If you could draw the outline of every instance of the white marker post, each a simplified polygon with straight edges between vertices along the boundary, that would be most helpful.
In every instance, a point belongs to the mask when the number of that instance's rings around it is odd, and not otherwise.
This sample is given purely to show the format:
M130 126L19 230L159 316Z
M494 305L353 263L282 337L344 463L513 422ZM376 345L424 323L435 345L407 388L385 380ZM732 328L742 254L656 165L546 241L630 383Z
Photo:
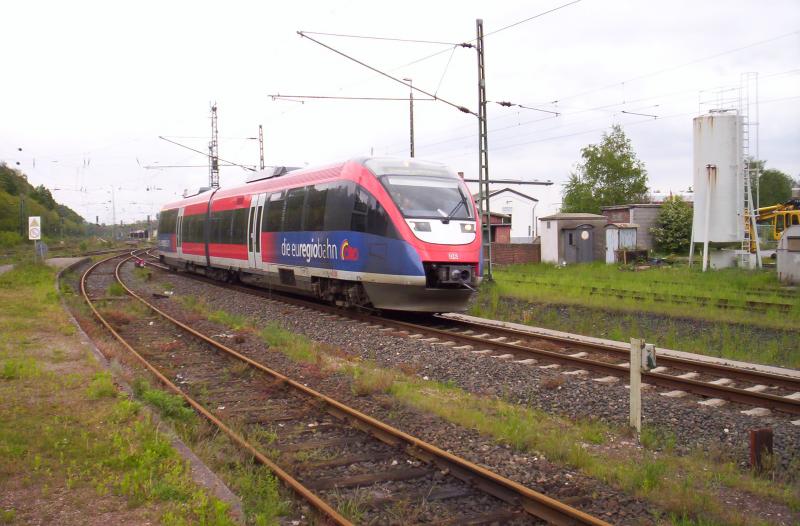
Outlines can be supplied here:
M656 367L656 348L654 344L645 343L642 339L631 338L630 366L630 426L636 429L637 433L641 433L641 389L642 385L641 378L641 373Z
M41 237L41 216L29 216L29 227L28 231L29 235L29 240L34 240L34 261L38 260L38 244Z
M642 352L644 348L644 340L635 338L631 338L630 355L630 426L636 429L637 433L641 433L641 383L642 361Z

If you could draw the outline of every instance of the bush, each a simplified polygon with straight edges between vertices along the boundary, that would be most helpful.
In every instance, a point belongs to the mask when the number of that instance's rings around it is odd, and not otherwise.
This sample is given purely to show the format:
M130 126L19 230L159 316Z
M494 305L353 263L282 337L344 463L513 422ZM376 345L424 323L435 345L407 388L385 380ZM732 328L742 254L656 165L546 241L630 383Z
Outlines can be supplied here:
M691 239L693 208L679 196L675 196L664 203L658 216L655 226L651 230L657 248L666 253L676 253L685 251L689 246Z
M0 248L10 248L22 243L22 236L15 232L0 232Z

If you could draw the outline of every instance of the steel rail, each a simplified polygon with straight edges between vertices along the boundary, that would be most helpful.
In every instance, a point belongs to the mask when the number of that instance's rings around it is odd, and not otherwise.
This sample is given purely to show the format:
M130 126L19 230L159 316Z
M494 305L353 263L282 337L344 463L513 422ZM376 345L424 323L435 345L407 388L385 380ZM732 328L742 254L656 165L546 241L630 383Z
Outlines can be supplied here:
M794 378L780 374L741 368L729 365L710 362L704 362L685 358L669 356L661 354L658 358L659 364L685 370L693 370L755 383L770 383L774 385L800 391L800 378ZM619 355L623 357L629 357L629 350L624 348L596 342L581 341L571 337L527 332L521 329L503 327L467 320L458 319L447 316L437 315L441 320L484 331L488 330L521 338L534 338L568 344L578 348L583 347Z
M673 376L661 373L642 372L643 382L663 387L688 391L697 394L714 398L720 398L747 405L763 406L793 414L800 414L800 401L781 396L712 384L706 382ZM586 358L570 356L540 348L504 342L487 340L480 337L454 333L449 331L397 320L382 320L380 323L418 332L424 332L463 342L467 344L498 347L519 354L534 355L546 358L557 363L589 369L610 375L623 377L629 375L629 369L625 366L606 363Z
M212 424L221 430L235 443L250 454L320 512L340 526L352 526L351 522L281 468L213 414L183 391L151 364L126 341L103 317L98 311L91 300L86 289L86 279L93 270L100 265L121 256L117 255L100 261L91 266L81 277L81 292L94 315L109 332L148 370L163 384L171 391L182 398ZM124 288L131 294L130 290L119 280L119 269L122 264L130 259L131 255L116 266L115 275ZM142 301L140 297L133 295Z
M537 347L494 341L394 319L353 312L301 299L278 296L248 286L225 284L204 276L188 273L186 276L217 286L236 290L253 295L275 299L289 303L366 322L394 327L401 330L428 333L474 346L494 346L516 354L540 356L559 364L588 369L607 375L626 377L629 373L628 367L598 361L587 358L575 357ZM644 382L666 388L686 391L697 395L723 399L745 405L765 407L792 414L800 414L800 401L782 396L752 391L659 373L642 372ZM757 377L767 382L774 382L785 387L798 388L797 384L783 376L770 373L752 372L728 366L709 364L705 371L717 375L729 375L750 381ZM681 368L701 369L707 364L678 358L669 358L672 364L684 363ZM587 343L586 346L603 351L611 350L600 344ZM578 343L568 338L553 337L553 339L573 344ZM524 332L518 336L532 336ZM160 265L152 265L163 270Z
M367 415L298 382L206 336L162 311L142 298L125 285L118 276L118 270L122 263L117 268L118 280L128 293L155 312L190 334L290 386L324 403L335 412L358 424L361 429L370 432L379 439L392 445L406 444L410 454L428 462L432 462L442 469L446 469L456 477L478 486L481 490L509 503L520 505L530 514L557 525L571 525L580 524L600 526L608 523L484 468L467 460L461 458Z

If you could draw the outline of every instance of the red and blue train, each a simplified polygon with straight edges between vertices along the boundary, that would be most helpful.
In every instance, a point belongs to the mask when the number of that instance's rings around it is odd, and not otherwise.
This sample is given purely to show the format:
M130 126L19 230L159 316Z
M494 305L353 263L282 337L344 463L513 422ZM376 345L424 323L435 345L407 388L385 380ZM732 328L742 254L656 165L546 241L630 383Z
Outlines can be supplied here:
M478 214L466 184L444 165L412 159L362 158L328 166L295 170L278 177L267 177L235 188L210 190L164 206L159 216L158 243L161 261L175 268L201 273L219 279L234 279L265 287L300 293L345 306L417 312L445 312L465 310L481 279L481 238Z

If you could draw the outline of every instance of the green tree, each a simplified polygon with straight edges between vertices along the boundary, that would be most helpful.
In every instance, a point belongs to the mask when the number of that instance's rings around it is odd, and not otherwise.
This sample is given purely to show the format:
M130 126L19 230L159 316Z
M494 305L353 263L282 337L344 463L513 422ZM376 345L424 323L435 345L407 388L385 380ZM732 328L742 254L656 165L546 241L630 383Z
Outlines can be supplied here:
M647 202L647 174L644 164L637 158L629 140L620 125L613 125L609 133L604 133L600 144L588 145L581 150L582 161L578 164L564 188L562 204L562 212L588 212L599 213L602 206Z
M674 196L663 204L656 220L656 224L651 230L657 248L661 251L667 253L673 253L682 252L688 249L691 239L693 212L692 206L679 196Z
M790 176L776 169L768 169L761 172L759 178L759 205L763 207L783 203L791 198L791 192L793 181Z

